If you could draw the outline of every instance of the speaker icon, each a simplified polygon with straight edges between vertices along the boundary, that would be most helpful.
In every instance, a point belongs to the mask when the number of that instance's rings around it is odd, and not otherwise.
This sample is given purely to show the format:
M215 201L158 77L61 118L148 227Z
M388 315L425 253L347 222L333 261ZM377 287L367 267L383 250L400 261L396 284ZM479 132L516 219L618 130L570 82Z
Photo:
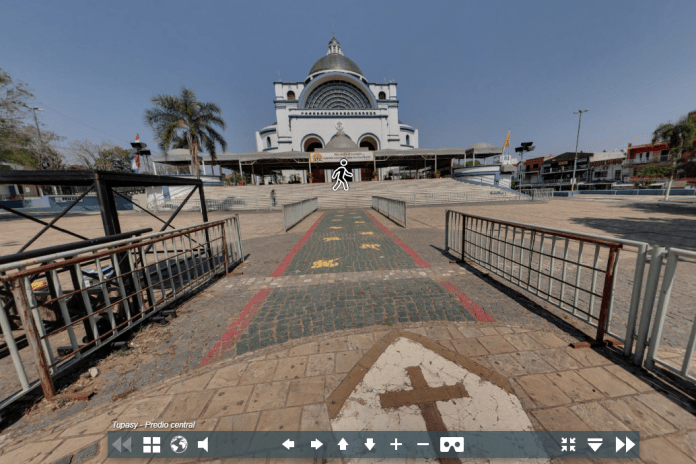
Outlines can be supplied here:
M204 449L207 453L208 451L208 437L207 437L202 441L198 441L198 448L200 449Z

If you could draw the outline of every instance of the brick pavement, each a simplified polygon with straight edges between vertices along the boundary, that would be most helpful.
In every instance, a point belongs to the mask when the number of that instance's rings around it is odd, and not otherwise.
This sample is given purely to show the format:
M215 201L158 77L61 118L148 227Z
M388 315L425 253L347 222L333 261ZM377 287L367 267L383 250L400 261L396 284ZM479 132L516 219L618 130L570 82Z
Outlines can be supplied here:
M83 411L22 437L0 436L0 464L24 462L51 464L59 461L98 464L121 462L107 457L106 431L114 430L113 422L140 422L139 431L153 430L143 426L145 421L196 421L196 431L344 430L340 426L349 418L354 429L386 411L375 411L365 418L342 415L343 408L355 410L353 393L344 398L341 386L351 382L354 372L383 368L380 359L389 354L389 348L409 338L426 349L469 368L467 388L491 378L512 391L515 402L524 412L532 429L540 431L579 430L634 430L640 432L640 459L628 461L649 464L693 463L696 416L683 393L671 391L661 380L628 365L610 348L591 350L572 350L567 346L574 338L556 329L545 330L533 325L468 322L433 322L401 323L397 328L376 326L330 333L289 341L196 369L141 389L137 395L115 401L98 413ZM509 410L497 412L490 406L486 415L464 416L467 430L504 430L509 424ZM145 459L131 462L155 464L161 462L233 464L252 461L231 458L222 460L194 459L167 460ZM424 430L423 420L416 417L409 421L393 422L392 430ZM257 463L311 463L315 460L256 459ZM452 421L452 401L439 401L437 407L450 412L445 421ZM363 374L363 384L368 387L375 377ZM553 459L555 463L601 461ZM338 397L343 397L343 406L337 410L333 405ZM372 395L379 395L384 389L377 386ZM327 462L353 462L335 458Z

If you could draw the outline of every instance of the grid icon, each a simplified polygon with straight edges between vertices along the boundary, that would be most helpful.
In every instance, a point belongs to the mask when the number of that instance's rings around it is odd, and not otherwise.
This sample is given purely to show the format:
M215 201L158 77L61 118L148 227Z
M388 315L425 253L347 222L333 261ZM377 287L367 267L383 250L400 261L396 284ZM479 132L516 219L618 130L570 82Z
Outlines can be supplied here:
M160 442L160 437L143 437L143 453L161 453Z

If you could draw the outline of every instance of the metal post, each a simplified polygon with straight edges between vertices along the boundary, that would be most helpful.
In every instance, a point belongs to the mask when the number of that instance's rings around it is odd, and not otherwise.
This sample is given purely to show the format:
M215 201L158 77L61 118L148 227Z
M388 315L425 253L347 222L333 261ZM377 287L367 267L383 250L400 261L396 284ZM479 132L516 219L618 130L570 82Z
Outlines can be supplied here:
M650 259L650 263L643 302L643 307L641 313L636 343L636 348L633 357L633 363L641 366L643 362L651 318L659 281L663 257L666 250L662 247L653 247Z
M589 110L579 110L573 114L579 114L579 120L577 137L576 142L576 147L574 159L573 176L571 186L571 194L574 190L574 186L576 182L576 177L577 155L579 142L579 138L581 121L581 117L583 112L587 112ZM562 173L561 176L562 179Z
M636 332L635 327L637 319L640 296L646 260L647 250L647 244L643 244L638 247L637 254L636 268L634 274L634 280L627 323L627 328L624 345L624 354L627 358L631 355L634 341L633 339Z
M678 258L677 254L671 249L668 254L662 285L658 302L656 309L655 318L649 343L648 352L645 362L646 367L650 369L654 368L654 359L658 350L663 329L666 312L669 305L670 297L674 282L674 277L676 269ZM687 366L690 360L686 358Z
M95 182L97 194L100 205L102 219L105 235L113 235L121 233L114 197L110 187L105 181L100 179L99 175L95 173L96 182Z
M36 363L37 370L44 394L47 399L51 399L55 396L56 392L48 367L44 353L39 343L39 335L33 318L29 313L29 305L21 279L18 279L11 282L12 291L17 311L22 322L26 336L33 353Z
M596 340L599 342L603 342L606 328L607 317L612 296L613 285L615 277L615 264L618 248L616 247L612 247L609 252L608 261L606 270L603 294L598 323L598 327Z

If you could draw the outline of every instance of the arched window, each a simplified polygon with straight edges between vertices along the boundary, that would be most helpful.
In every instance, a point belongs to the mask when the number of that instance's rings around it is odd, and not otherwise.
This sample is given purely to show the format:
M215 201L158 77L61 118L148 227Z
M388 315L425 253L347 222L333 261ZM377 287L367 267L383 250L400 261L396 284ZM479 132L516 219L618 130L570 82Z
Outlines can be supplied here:
M287 99L290 100L294 100L296 99L295 94L293 91L289 91L287 94Z
M266 140L266 144L267 148L271 148L271 141L270 137L267 137Z
M407 133L406 138L406 145L409 145L410 147L410 137Z
M382 100L386 99L386 95L385 92L379 92L378 97L378 99Z

